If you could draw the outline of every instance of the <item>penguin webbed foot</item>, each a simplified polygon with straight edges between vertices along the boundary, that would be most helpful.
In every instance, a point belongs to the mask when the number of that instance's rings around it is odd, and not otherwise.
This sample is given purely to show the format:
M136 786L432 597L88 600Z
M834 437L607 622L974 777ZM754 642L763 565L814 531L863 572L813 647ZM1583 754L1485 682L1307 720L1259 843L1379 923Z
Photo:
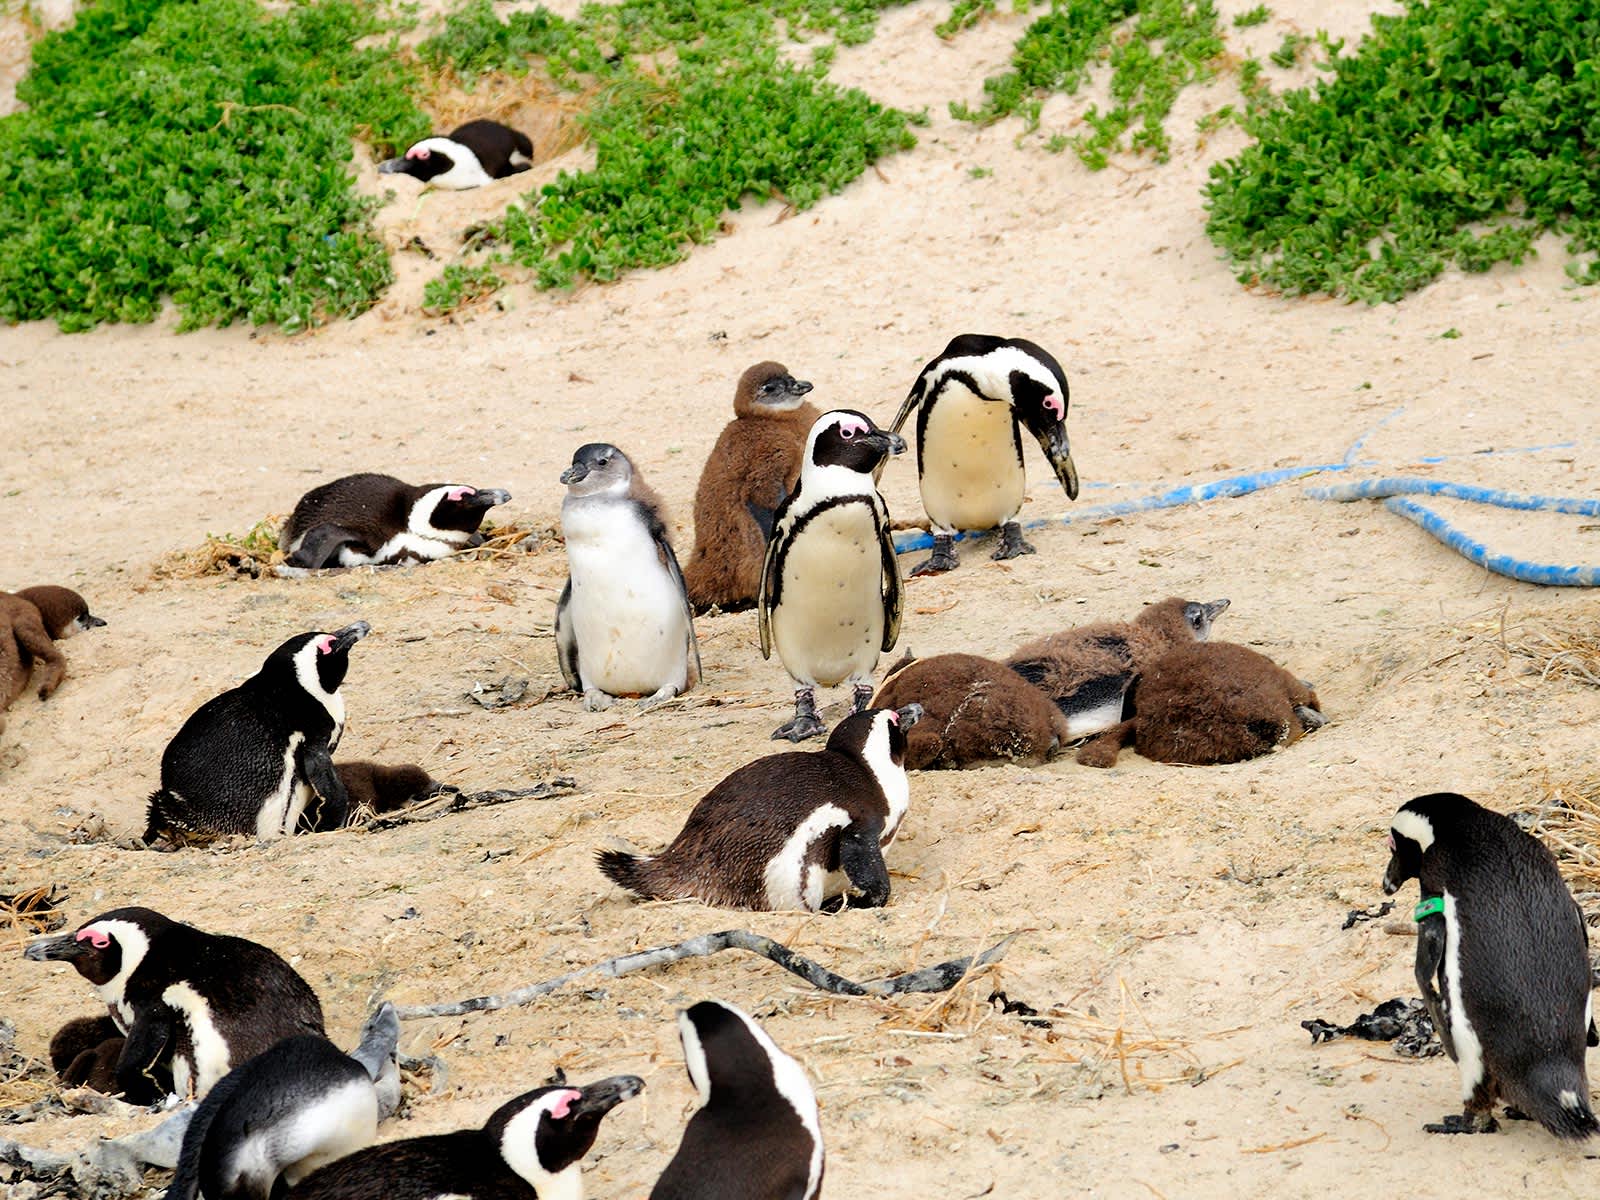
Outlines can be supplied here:
M917 565L910 572L910 577L916 577L940 574L956 569L959 565L959 560L954 551L954 537L950 535L935 534L933 540L933 549L930 557Z
M1326 724L1327 718L1321 713L1316 710L1304 705L1298 705L1294 710L1304 732L1308 733L1320 729Z
M638 700L638 712L646 712L676 697L680 693L675 686L667 685L651 695Z
M1031 555L1037 552L1035 547L1023 539L1020 524L1014 521L1005 523L1001 528L1001 545L990 555L994 561L1002 561L1025 555Z
M866 710L870 705L876 689L871 682L852 684L852 715Z
M1473 1134L1498 1132L1499 1124L1489 1113L1466 1113L1448 1114L1438 1123L1431 1123L1424 1126L1425 1132L1441 1134Z
M585 710L591 712L601 712L610 708L617 702L615 697L597 688L585 689L583 696L583 705Z
M793 719L778 728L771 736L772 740L784 739L796 743L826 733L827 726L813 713L798 713Z

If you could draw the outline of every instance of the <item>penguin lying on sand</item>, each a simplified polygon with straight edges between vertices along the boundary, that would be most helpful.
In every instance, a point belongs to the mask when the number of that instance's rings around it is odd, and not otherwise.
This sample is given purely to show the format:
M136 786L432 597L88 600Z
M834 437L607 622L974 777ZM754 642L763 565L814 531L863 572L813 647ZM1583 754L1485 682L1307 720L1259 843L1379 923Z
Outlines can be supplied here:
M345 823L349 810L348 796L330 758L343 732L346 705L339 689L347 671L349 650L371 630L365 622L357 622L334 633L303 633L289 639L269 655L256 675L196 709L165 749L161 765L161 788L150 797L145 842L165 837L188 842L232 834L251 834L264 840L295 833L304 817L310 829L336 829ZM313 797L320 797L320 808L306 814Z
M27 687L35 662L43 664L37 694L41 701L50 699L66 675L66 658L53 644L82 630L106 625L104 620L90 614L87 603L76 591L48 584L24 589L14 594L0 593L0 733L6 728L5 711Z
M903 595L887 509L875 486L875 472L890 455L904 452L905 442L853 409L827 412L811 427L796 489L780 505L766 554L758 600L758 622L762 657L769 658L774 647L796 686L796 716L771 736L798 742L827 730L816 714L815 689L849 681L853 690L853 712L865 709L873 693L872 676L879 654L892 649L899 637Z
M1600 1131L1589 1101L1585 1049L1600 1043L1592 1018L1592 984L1586 923L1548 848L1509 819L1457 794L1437 793L1410 799L1394 816L1387 841L1392 853L1383 880L1383 892L1393 895L1409 878L1419 878L1415 977L1444 1046L1460 1072L1464 1111L1424 1128L1439 1133L1494 1132L1496 1101L1538 1122L1559 1138L1584 1139Z
M451 483L409 485L389 475L367 473L347 476L311 490L300 499L279 537L287 556L283 567L301 569L379 565L434 560L483 542L478 530L489 508L509 502L510 492Z
M793 378L782 364L764 361L746 370L739 379L734 403L735 419L724 426L701 474L694 505L695 547L683 571L687 593L697 612L714 605L726 612L751 607L759 592L762 566L778 507L794 488L810 429L821 413L804 399L813 384Z
M569 487L560 512L570 574L557 606L555 628L559 665L567 686L583 695L585 708L595 712L610 707L619 695L642 695L640 709L647 709L688 690L698 681L702 664L682 576L664 524L660 501L619 448L599 443L581 446L560 480Z
M825 1154L816 1097L803 1068L743 1011L723 1001L703 1001L678 1014L686 1067L703 1103L688 1123L677 1152L651 1192L649 1200L817 1200L825 1169Z
M600 870L616 883L647 899L695 898L716 906L763 910L819 910L836 896L855 907L881 907L888 902L891 881L882 855L895 838L910 801L905 770L906 731L922 714L914 703L901 710L876 709L854 714L838 725L822 751L775 754L741 767L713 788L695 806L681 832L660 855L645 857L604 850L596 856Z
M1023 538L1017 517L1025 497L1025 475L1020 428L1025 426L1040 444L1069 500L1077 497L1079 484L1067 437L1068 386L1061 368L1053 357L1031 341L968 333L954 338L942 353L921 370L892 426L897 433L916 410L919 486L934 538L933 555L910 572L914 576L946 572L959 566L953 547L956 532L1000 529L1001 545L991 556L998 561L1036 552Z
M1036 764L1044 761L1071 737L1066 718L1047 696L1002 663L970 654L946 654L918 660L907 654L891 671L872 702L874 707L893 708L916 701L925 714L907 734L906 767L914 770L964 766L1001 758Z
M314 992L290 965L270 949L237 937L208 934L146 908L128 907L102 913L73 932L30 943L23 956L32 961L68 961L91 985L125 1039L116 1064L115 1081L125 1096L144 1102L159 1095L152 1081L169 1079L177 1097L202 1096L234 1066L255 1056L281 1039L304 1033L323 1034L322 1008Z
M454 190L476 188L497 179L529 170L534 152L531 141L525 134L492 120L478 119L459 126L446 137L430 136L410 146L403 156L381 162L377 171L386 174L408 174L431 186Z
M616 1076L579 1088L564 1086L542 1087L507 1102L479 1129L391 1142L365 1149L320 1168L287 1193L286 1200L439 1200L444 1197L466 1200L582 1200L581 1159L593 1146L602 1118L618 1104L640 1093L645 1084L635 1076Z
M447 789L448 785L435 781L422 767L412 764L388 766L368 761L335 763L335 770L345 788L349 806L345 824L352 824L360 816L388 813L429 798ZM317 830L329 828L319 822Z

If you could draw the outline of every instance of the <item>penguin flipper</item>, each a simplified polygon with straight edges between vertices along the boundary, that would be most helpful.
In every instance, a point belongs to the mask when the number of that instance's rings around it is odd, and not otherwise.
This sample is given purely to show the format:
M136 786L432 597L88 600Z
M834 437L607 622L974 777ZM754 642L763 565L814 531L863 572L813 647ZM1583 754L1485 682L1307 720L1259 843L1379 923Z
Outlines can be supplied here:
M1436 984L1443 966L1447 937L1446 923L1443 914L1433 914L1423 918L1417 925L1417 947L1415 969L1415 978L1423 1000L1442 1044L1453 1062L1457 1057L1449 1022L1440 993Z
M892 650L898 639L902 622L904 598L896 551L893 542L887 510L879 500L879 538L882 558L884 625L881 649L884 653Z
M344 527L330 523L315 525L304 534L298 547L285 560L285 565L309 569L341 566L338 560L340 550L347 546L359 545L363 542L360 535Z
M350 814L349 794L342 779L334 767L330 749L325 741L303 743L298 752L300 774L314 790L321 801L317 815L310 827L312 832L334 830L344 826Z
M693 622L694 614L683 575L674 551L662 527L655 537L659 557L674 585L681 601L688 629L687 636L686 655L692 659L693 670L686 673L685 690L695 685L700 679L702 667L697 637Z
M159 1003L142 1010L129 1030L116 1069L117 1083L123 1094L130 1097L148 1095L153 1087L158 1089L162 1086L155 1069L166 1054L172 1039L178 1015L171 1007Z
M882 907L886 905L890 895L890 880L880 844L881 828L874 829L858 825L853 825L841 832L838 849L841 867L850 881L854 894L847 897L845 902L848 907Z
M786 536L780 526L784 509L788 504L787 498L774 524L774 531L768 540L764 558L757 598L758 630L761 654L764 660L770 659L772 649L771 606L778 592L780 561L780 548Z
M564 681L570 690L581 693L583 689L579 673L579 655L574 626L569 614L572 590L570 575L557 604L555 623L555 634L558 656L558 664Z
M748 513L759 529L764 541L770 542L774 527L777 509L764 507L750 500L746 500L745 506Z

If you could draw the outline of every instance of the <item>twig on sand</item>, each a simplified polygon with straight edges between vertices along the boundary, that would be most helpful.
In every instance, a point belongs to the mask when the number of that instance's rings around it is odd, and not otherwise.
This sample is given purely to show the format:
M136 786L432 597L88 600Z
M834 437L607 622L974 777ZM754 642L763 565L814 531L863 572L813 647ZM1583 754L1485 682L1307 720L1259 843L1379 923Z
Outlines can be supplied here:
M563 776L525 788L462 792L446 789L427 799L400 810L377 817L353 828L366 832L388 829L412 823L432 820L445 815L526 798L544 799L574 794L578 790L575 778Z

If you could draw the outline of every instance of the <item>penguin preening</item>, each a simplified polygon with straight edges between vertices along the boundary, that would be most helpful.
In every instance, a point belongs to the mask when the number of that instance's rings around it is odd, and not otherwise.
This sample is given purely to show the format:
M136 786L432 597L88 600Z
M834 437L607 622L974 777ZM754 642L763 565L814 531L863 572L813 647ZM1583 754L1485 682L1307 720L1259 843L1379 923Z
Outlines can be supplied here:
M883 855L896 837L910 800L904 765L907 731L922 714L914 703L901 710L877 709L856 713L838 725L821 751L774 754L745 765L720 782L695 805L680 833L661 854L645 857L609 850L596 856L601 871L619 885L646 899L696 898L710 905L745 909L819 911L835 898L852 907L881 907L889 901L890 881Z
M752 606L758 596L763 561L778 507L794 488L810 429L821 414L804 399L814 385L794 378L782 364L764 361L747 369L738 380L734 404L735 418L723 428L701 474L694 503L695 546L683 570L687 593L697 612L714 605L728 612Z
M960 565L953 548L956 532L1000 529L1001 543L991 557L1000 561L1036 551L1023 539L1017 517L1024 500L1026 482L1020 427L1026 427L1039 443L1069 499L1076 499L1080 485L1065 431L1070 395L1064 373L1056 359L1030 340L966 333L955 338L918 375L892 426L897 433L914 410L917 414L918 477L924 508L930 520L934 543L932 556L912 569L912 576L943 573Z
M591 1149L605 1114L643 1089L643 1081L633 1076L616 1076L579 1088L564 1086L541 1087L505 1103L480 1129L407 1139L370 1147L333 1162L310 1175L289 1191L285 1200L527 1200L582 1200L581 1158Z
M1425 1127L1429 1132L1456 1133L1492 1132L1498 1127L1492 1113L1497 1100L1540 1123L1559 1138L1582 1139L1600 1131L1589 1101L1585 1049L1598 1043L1592 1017L1591 973L1586 923L1548 848L1509 819L1457 794L1435 793L1408 800L1395 814L1389 832L1390 859L1383 878L1383 891L1392 895L1411 877L1419 880L1415 977L1446 1051L1459 1068L1465 1110Z
M560 669L567 685L584 697L585 708L595 712L610 707L619 695L641 695L640 709L647 709L688 690L698 681L702 665L683 578L665 527L660 501L620 448L594 442L579 448L560 480L569 487L560 512L569 565L569 578L556 606L555 631Z
M891 671L873 699L874 707L894 708L916 701L925 713L907 734L906 767L913 770L964 766L1002 758L1034 764L1045 761L1071 737L1066 717L1047 696L1004 664L971 654L946 654L918 660L907 654Z
M389 475L366 473L343 477L313 489L302 496L280 534L280 543L287 555L283 567L297 569L381 565L434 560L483 542L479 528L489 508L509 502L510 492L453 483L408 484Z
M5 712L27 687L35 664L42 664L37 694L41 701L50 699L66 675L66 659L54 643L83 630L106 625L105 620L91 614L81 594L60 586L44 585L24 589L14 594L0 593L0 733L6 728Z
M403 156L381 162L377 170L384 174L408 174L431 186L453 190L471 189L510 175L526 171L531 167L534 153L531 141L526 135L501 123L486 119L476 119L458 127L446 137L431 136L411 145Z
M302 633L286 641L269 655L256 675L196 709L165 749L161 765L161 788L150 797L145 842L167 836L182 841L245 833L268 839L295 833L304 819L310 829L333 829L344 825L349 811L348 796L330 757L344 731L345 703L339 689L347 672L349 650L371 630L365 622L357 622L334 633ZM320 808L307 815L312 798L320 798Z
M237 1064L247 1061L283 1038L303 1034L323 1034L323 1013L315 993L291 966L272 950L242 938L209 934L146 908L126 907L100 914L74 932L30 943L23 955L31 961L67 961L89 982L124 1038L114 1073L117 1086L126 1096L155 1099L169 1087L179 1097L202 1096Z
M762 658L770 658L774 645L785 668L797 685L795 717L771 735L797 742L826 732L816 713L815 688L849 681L853 690L853 712L865 709L873 693L872 673L880 653L891 650L899 637L903 595L887 509L875 485L875 473L888 456L903 452L906 444L898 435L878 428L863 412L836 409L820 416L809 432L797 486L779 507L765 557L758 600L758 623Z
M650 1194L650 1200L817 1200L825 1169L825 1152L816 1097L804 1070L750 1016L724 1001L703 1001L678 1014L686 1069L703 1102L689 1121L676 1153Z

